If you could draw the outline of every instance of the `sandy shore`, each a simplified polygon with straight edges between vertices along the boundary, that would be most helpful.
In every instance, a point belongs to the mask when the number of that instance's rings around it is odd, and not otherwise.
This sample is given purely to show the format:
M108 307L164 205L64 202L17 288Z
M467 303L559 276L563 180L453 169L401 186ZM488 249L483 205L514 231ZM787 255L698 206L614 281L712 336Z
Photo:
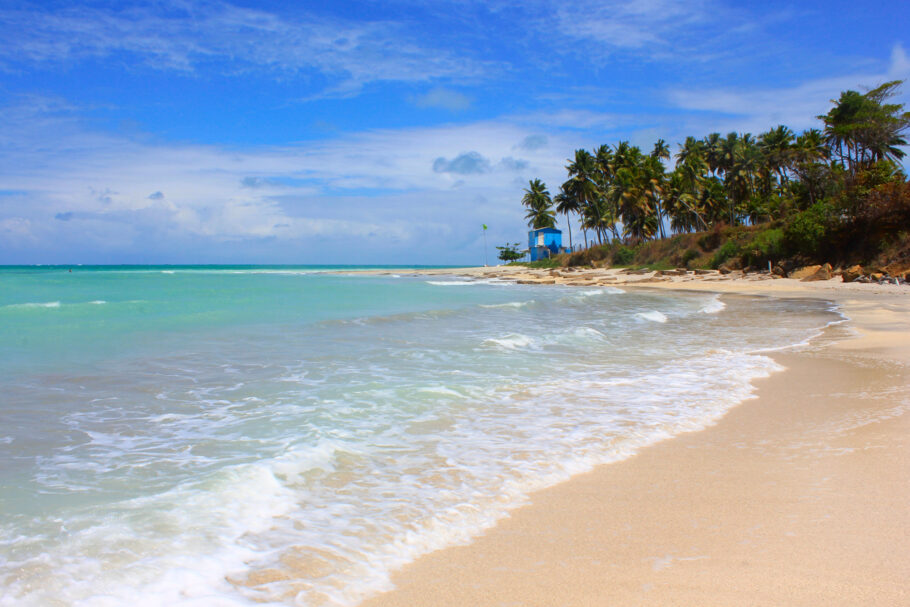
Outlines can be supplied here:
M837 302L851 322L831 328L807 349L773 355L787 369L757 383L758 397L734 409L714 427L651 446L629 460L609 465L532 496L533 501L471 544L435 552L404 568L393 577L396 589L364 602L364 607L403 606L802 605L910 605L910 397L910 287L844 284L835 280L809 283L783 279L634 275L605 270L564 273L488 268L445 272L541 282L622 285L633 288L691 289L785 297L817 297Z

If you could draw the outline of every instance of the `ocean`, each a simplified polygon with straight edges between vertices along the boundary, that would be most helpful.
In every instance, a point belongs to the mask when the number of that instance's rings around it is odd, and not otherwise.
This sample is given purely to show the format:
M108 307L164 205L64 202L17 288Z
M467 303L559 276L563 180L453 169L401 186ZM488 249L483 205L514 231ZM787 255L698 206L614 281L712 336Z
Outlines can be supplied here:
M767 353L805 344L842 316L826 302L677 292L530 285L442 276L417 276L393 267L385 274L331 272L351 268L224 266L122 267L0 267L0 606L305 605L350 606L390 585L390 572L429 551L467 542L527 501L530 493L606 463L625 459L649 444L708 426L754 393L752 382L780 369Z

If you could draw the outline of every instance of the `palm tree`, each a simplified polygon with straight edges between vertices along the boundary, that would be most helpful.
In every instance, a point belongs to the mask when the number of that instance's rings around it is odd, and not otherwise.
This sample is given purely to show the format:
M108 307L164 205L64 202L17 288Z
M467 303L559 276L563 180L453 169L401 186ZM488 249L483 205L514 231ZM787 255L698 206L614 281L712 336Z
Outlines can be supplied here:
M663 214L662 201L666 184L666 175L664 167L661 161L670 159L670 150L666 141L661 138L655 144L650 156L647 168L650 187L650 194L651 198L654 203L657 214L657 220L661 239L666 237L663 224Z
M904 157L906 153L899 148L908 144L903 134L910 128L910 112L903 112L903 104L885 104L886 100L899 94L899 88L903 81L893 81L882 84L864 95L868 103L868 109L869 115L865 116L867 124L862 130L862 144L868 153L868 163L874 163L884 159L896 163Z
M824 131L827 143L832 152L853 175L859 170L870 166L880 160L899 161L905 154L899 147L907 145L904 135L910 126L910 112L903 112L903 104L889 104L884 102L898 94L902 81L890 81L863 94L850 90L841 93L839 99L831 101L834 105L827 114L817 117L825 123Z
M809 196L810 204L814 204L819 190L828 172L825 162L829 157L824 135L817 129L810 129L805 131L797 137L790 160L792 169L799 178L800 182L805 185Z
M562 188L566 195L573 199L576 206L582 210L590 206L598 196L598 188L594 180L597 169L594 157L583 148L575 151L575 157L566 168L570 178L563 184Z
M555 214L552 208L552 202L548 191L545 184L539 179L529 180L529 188L525 189L525 194L522 199L522 204L529 208L525 218L529 220L528 224L532 229L549 228L555 227Z
M698 208L698 201L691 188L690 184L691 178L685 174L682 169L678 168L671 174L667 184L666 207L667 214L670 219L670 227L675 232L688 232L700 229L708 229L704 218Z
M607 145L603 144L595 150L595 163L596 169L594 179L598 189L600 203L604 206L598 214L601 218L602 224L610 229L615 240L619 237L616 226L619 215L618 203L610 195L610 190L614 176L616 158L612 149ZM627 144L622 141L618 147L622 153L622 146Z
M785 185L788 181L786 170L790 163L795 135L789 128L783 125L778 126L759 136L759 148L764 158L767 169L776 173L781 186Z
M651 153L652 157L662 160L670 160L670 150L668 145L664 139L660 138L656 143L655 141L654 147Z
M613 178L608 194L618 205L623 225L623 233L634 240L642 240L652 238L659 229L659 218L656 212L656 205L662 194L663 166L657 156L644 156L638 146L631 146L625 142L620 142L613 154Z
M581 209L581 205L577 199L566 192L565 185L560 186L560 192L554 198L557 213L564 213L566 217L570 243L570 249L574 250L572 240L571 221L569 217L569 213L579 213Z
M702 141L702 147L705 160L712 175L716 176L719 166L719 161L721 153L720 149L721 137L719 133L715 132L705 137Z
M828 146L841 162L852 174L859 168L862 152L862 137L861 130L866 117L870 112L868 100L864 95L856 91L849 90L841 93L840 98L831 102L835 104L826 115L817 116L825 123L824 132Z

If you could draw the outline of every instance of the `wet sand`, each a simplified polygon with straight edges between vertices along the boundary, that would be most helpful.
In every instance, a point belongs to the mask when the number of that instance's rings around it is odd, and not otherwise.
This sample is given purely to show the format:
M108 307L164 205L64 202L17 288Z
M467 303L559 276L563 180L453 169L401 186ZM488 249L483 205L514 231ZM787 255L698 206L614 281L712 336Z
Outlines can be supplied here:
M733 409L716 426L654 445L625 461L609 465L533 495L531 502L469 545L435 551L393 575L396 589L363 602L364 607L418 606L787 605L910 605L910 400L910 287L805 283L788 280L663 280L632 285L606 274L603 285L624 282L624 288L678 288L787 297L819 297L838 302L851 322L832 327L809 347L771 355L787 369L757 383L758 397ZM490 275L490 268L473 274Z

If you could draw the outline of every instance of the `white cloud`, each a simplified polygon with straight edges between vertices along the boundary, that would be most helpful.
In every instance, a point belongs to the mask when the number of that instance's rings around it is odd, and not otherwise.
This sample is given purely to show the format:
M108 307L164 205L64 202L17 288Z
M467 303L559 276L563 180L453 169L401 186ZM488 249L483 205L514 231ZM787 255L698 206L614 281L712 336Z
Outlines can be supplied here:
M17 65L58 64L122 54L153 69L193 72L201 68L235 74L250 69L272 69L280 73L314 72L330 78L326 88L336 95L349 95L365 83L379 81L425 82L441 78L479 76L486 67L475 61L421 45L409 29L391 21L345 21L309 15L288 19L263 10L246 8L219 1L194 3L168 2L122 9L89 7L48 10L37 8L0 8L0 28L6 41L0 48L0 65L9 69Z
M820 123L815 117L827 112L831 105L830 101L838 97L842 91L850 89L857 90L874 87L886 81L910 77L910 63L902 46L898 44L893 47L890 65L881 73L856 74L811 80L791 87L755 89L727 89L723 88L705 89L676 89L669 92L669 100L679 108L704 112L719 113L724 116L706 116L696 121L716 125L709 130L723 131L734 130L760 132L779 124L784 124L795 129L818 127ZM904 100L908 96L904 90Z
M621 0L562 3L556 11L557 30L572 39L595 41L603 48L643 51L648 55L665 55L671 45L680 45L684 40L694 44L701 37L700 45L705 42L701 27L720 18L721 8L708 0L696 0L684 3L671 0Z
M533 176L556 182L562 178L565 151L574 143L558 132L501 121L423 128L374 130L296 145L225 148L212 145L164 144L89 131L65 112L36 112L33 107L54 107L51 101L24 108L6 108L7 121L0 137L0 189L24 193L2 198L0 258L43 262L71 260L65 256L107 251L115 259L144 250L147 259L195 261L201 257L172 257L195 246L200 254L242 257L254 247L259 261L320 261L311 257L316 251L329 257L321 261L382 262L399 261L464 262L462 246L474 246L474 223L488 223L491 243L520 237L524 226L520 204L521 190ZM524 150L517 159L514 148L533 135L546 138L550 145ZM434 169L434 158L445 164Z

